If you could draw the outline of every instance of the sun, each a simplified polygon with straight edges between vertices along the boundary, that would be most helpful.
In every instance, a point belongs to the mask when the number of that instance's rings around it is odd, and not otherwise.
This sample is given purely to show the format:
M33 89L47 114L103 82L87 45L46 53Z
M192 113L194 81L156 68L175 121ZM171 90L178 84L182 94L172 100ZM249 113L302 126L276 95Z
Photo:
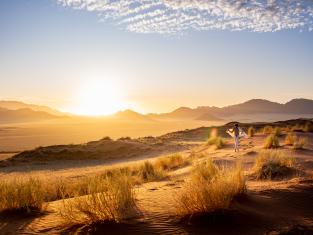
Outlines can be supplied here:
M117 85L111 81L103 79L98 79L86 83L86 84L82 85L78 92L77 92L75 100L76 100L74 107L72 109L72 113L80 115L96 116L107 115L112 114L122 109L125 109L125 104L123 101L123 94Z

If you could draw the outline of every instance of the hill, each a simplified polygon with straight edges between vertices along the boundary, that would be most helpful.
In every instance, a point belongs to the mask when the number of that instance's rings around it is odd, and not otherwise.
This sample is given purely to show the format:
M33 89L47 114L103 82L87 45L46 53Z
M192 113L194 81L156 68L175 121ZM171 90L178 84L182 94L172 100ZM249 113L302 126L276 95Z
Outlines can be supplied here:
M31 109L26 108L14 110L4 109L6 108L0 108L0 123L12 123L27 122L31 122L47 120L59 118L61 117L54 115L41 111L35 111Z
M313 114L313 100L307 99L294 99L284 104L279 103L270 101L263 99L252 99L243 103L227 106L220 108L219 107L203 106L192 109L193 108L183 107L179 108L169 113L159 114L148 114L152 117L159 118L186 119L214 121L217 120L221 120L230 116L238 115L243 114L273 114L271 113L280 114L295 114L299 115L299 117L303 114Z
M3 100L1 101L0 102L0 108L2 108L12 110L26 109L30 109L34 111L39 111L48 113L53 115L60 116L64 116L65 114L55 109L53 109L47 106L38 105L25 103L20 101L11 101Z

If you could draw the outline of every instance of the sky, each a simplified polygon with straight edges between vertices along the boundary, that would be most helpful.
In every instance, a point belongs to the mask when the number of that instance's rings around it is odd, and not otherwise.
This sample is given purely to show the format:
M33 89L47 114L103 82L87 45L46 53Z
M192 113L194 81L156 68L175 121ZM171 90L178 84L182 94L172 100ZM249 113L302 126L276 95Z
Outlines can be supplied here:
M0 0L0 99L18 100L50 106L65 111L81 114L106 114L122 109L130 108L143 113L156 112L167 112L181 106L222 106L239 103L254 98L261 98L283 103L295 98L313 98L313 1L238 0L228 1L183 0L177 1L163 0Z

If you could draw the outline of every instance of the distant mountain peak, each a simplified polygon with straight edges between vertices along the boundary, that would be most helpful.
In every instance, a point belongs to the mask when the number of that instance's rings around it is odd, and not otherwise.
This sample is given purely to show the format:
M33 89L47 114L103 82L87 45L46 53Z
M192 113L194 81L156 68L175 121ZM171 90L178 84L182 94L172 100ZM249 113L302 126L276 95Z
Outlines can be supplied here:
M65 116L66 114L59 111L55 109L51 108L47 106L33 104L29 104L21 101L9 100L0 100L0 107L3 108L11 110L28 109L30 109L34 111L39 111L48 113L54 115L61 116Z

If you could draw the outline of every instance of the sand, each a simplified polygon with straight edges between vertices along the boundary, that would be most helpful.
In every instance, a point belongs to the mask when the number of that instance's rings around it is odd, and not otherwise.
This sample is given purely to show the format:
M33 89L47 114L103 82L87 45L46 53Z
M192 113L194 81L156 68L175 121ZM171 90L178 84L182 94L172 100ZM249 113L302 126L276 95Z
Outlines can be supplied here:
M46 213L42 215L36 215L32 217L15 216L11 217L0 217L0 234L273 234L279 234L287 230L292 234L313 234L313 134L302 134L309 138L309 147L305 150L294 151L287 146L280 147L282 151L295 157L301 173L279 181L269 180L262 181L254 179L252 167L258 152L262 149L262 145L265 135L259 134L252 138L243 140L241 144L241 150L238 154L233 152L231 139L224 149L215 150L201 142L196 146L190 149L184 150L181 154L187 156L193 152L202 153L206 156L194 161L202 161L211 157L217 164L230 165L240 160L243 164L247 181L247 193L243 196L236 199L228 211L219 212L213 215L190 218L186 221L178 219L175 212L175 197L183 185L190 172L191 167L187 166L170 172L170 177L164 181L146 183L136 187L137 203L142 215L119 224L83 225L66 227L57 211L62 201L56 201L48 203ZM109 165L132 164L146 159L143 155L141 158L128 162L119 161L103 164L96 162L94 166L79 166L75 165L64 169L54 169L53 172L64 177L76 177L87 174L98 173L104 170ZM23 171L16 172L13 167L0 169L1 173L0 177L11 177L17 174L27 174ZM40 170L33 169L30 173L39 173L49 175L51 171L51 166L45 164Z

